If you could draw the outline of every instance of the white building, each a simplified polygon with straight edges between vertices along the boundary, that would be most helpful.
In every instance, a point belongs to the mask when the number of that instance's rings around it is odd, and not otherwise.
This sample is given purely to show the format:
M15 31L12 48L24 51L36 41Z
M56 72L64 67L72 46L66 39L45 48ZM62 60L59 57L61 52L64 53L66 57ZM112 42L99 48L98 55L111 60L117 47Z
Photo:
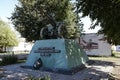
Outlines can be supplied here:
M111 54L111 46L112 45L108 44L103 35L99 35L95 33L87 33L82 35L80 40L80 44L83 48L85 51L87 55L91 55L102 56L110 56Z
M19 42L18 46L11 47L7 47L6 50L7 51L12 52L10 51L15 51L13 52L17 51L15 52L24 51L30 51L32 49L33 43L27 42L26 43L25 38L20 38L20 42Z
M120 52L120 45L113 45L112 48L112 50L116 52Z

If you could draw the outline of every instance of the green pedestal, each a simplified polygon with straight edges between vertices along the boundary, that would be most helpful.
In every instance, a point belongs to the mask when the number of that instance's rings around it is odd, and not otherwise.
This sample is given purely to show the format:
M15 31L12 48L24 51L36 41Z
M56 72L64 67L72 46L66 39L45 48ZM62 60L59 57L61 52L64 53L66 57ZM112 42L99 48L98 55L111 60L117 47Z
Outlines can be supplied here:
M65 39L54 39L50 40L40 40L36 41L31 51L25 64L25 66L33 67L33 66L37 59L38 60L40 58L42 62L42 66L41 69L44 69L49 70L47 69L54 71L62 71L62 70L66 71L70 71L74 69L79 67L80 66L84 64L88 61L88 58L86 54L83 50L78 43L75 42L75 40Z

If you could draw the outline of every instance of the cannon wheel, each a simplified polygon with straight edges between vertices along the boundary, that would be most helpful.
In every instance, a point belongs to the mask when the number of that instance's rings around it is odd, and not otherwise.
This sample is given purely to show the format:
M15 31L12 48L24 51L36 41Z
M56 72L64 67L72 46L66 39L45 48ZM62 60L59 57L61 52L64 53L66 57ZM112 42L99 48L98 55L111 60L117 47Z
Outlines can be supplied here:
M67 32L67 31L64 25L60 25L58 28L58 34L60 38L65 38L64 34L68 33Z

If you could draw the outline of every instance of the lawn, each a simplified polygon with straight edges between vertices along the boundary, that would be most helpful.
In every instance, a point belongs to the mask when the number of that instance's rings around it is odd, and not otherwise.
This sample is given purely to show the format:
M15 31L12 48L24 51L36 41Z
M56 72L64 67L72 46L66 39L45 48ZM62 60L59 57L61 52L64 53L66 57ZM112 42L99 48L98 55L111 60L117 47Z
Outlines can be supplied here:
M98 61L103 63L104 65L104 62L112 63L113 69L111 73L111 75L113 79L109 79L112 80L120 80L120 75L119 77L120 73L120 54L116 54L118 55L115 55L115 57L89 57L90 60ZM106 63L105 65L107 65Z
M116 51L113 52L114 56L105 56L107 57L102 56L98 56L92 57L93 56L89 57L89 59L94 60L109 61L114 61L118 60L116 61L120 60L120 52L114 52Z

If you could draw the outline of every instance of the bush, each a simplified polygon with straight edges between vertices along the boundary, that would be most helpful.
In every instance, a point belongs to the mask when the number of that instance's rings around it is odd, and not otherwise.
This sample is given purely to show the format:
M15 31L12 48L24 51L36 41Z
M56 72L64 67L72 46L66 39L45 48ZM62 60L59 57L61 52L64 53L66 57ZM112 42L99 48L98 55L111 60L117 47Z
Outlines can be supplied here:
M0 55L1 54L7 53L4 51L0 51Z
M17 62L18 58L15 56L12 55L8 56L4 56L2 59L2 65L13 64Z

